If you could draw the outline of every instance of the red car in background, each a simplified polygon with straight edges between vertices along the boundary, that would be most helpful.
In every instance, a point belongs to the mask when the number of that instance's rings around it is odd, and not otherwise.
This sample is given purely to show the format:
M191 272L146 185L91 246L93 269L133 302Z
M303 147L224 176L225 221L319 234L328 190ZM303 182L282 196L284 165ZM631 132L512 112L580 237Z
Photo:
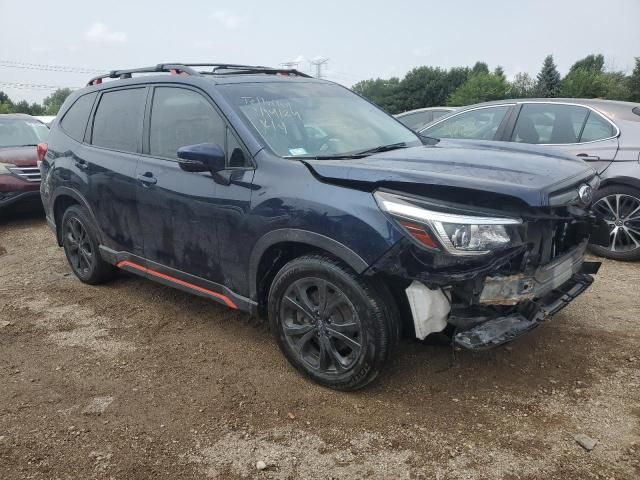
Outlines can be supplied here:
M40 203L40 173L37 163L37 145L46 141L50 129L42 122L28 115L22 114L1 114L0 119L0 215L10 206L14 206L18 203Z

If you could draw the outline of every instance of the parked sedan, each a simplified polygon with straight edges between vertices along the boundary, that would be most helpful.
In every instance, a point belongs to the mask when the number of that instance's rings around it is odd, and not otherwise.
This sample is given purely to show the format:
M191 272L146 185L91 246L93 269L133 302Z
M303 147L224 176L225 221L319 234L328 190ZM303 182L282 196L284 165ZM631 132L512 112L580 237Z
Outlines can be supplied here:
M640 259L640 104L625 102L591 99L521 99L491 102L467 107L436 121L419 132L424 135L435 138L449 138L475 140L494 140L554 146L568 154L575 155L592 164L598 171L602 179L601 188L594 194L595 210L606 220L610 230L609 247L591 245L594 252L605 257L621 260L631 260Z
M37 144L46 141L49 129L46 125L33 117L22 114L1 114L0 119L0 212L11 205L29 200L40 204L40 173L37 163Z
M417 131L423 128L433 121L456 110L456 107L428 107L404 112L396 115L395 116L401 123L415 131Z

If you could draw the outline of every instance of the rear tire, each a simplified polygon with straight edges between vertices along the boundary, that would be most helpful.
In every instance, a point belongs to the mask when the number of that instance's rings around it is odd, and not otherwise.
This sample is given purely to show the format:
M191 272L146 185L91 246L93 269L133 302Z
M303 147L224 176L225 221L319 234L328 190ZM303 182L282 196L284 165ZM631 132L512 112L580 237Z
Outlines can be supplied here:
M593 253L606 258L624 261L640 260L640 190L632 187L620 185L611 185L598 190L594 198L593 208L595 213L606 221L611 231L609 248L597 245L590 245L590 249Z
M391 296L383 285L375 285L372 281L360 277L336 260L322 255L308 255L290 261L278 272L273 281L268 295L268 309L271 328L283 353L292 365L320 384L338 390L355 390L365 386L377 377L398 339L400 330L397 309Z
M79 205L71 205L64 213L61 223L63 248L69 264L76 277L84 283L94 285L106 282L114 277L117 271L115 267L102 259L99 250L99 245L96 232L87 210Z

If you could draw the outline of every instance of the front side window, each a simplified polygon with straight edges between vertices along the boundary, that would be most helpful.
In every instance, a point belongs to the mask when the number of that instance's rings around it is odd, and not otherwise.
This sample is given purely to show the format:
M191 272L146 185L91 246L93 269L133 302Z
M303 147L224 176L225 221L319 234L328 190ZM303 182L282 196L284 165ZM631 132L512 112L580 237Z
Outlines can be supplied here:
M541 144L563 144L578 143L582 129L589 114L589 110L585 107L559 104L544 104L526 104L522 106L512 136L511 141L522 143Z
M218 144L223 150L225 146L225 123L213 106L199 93L187 89L171 87L157 87L154 93L152 106L150 126L149 149L150 155L171 159L177 159L177 150L181 147L203 143L211 143Z
M95 92L90 94L84 95L78 98L65 114L61 122L62 129L70 136L77 141L81 142L83 141L87 124L92 107L97 94Z
M46 125L34 119L24 118L26 119L17 118L0 118L0 148L6 147L35 146L39 143L44 142L48 136L49 130Z
M103 93L96 111L94 118L92 138L92 145L132 153L138 153L141 138L146 95L146 90L142 88L110 91Z
M495 106L470 110L448 118L422 132L424 134L434 138L470 139L479 140L493 140L499 127L510 107L508 106Z
M245 121L276 154L282 157L333 157L353 155L368 150L390 145L415 146L422 144L417 136L390 116L355 94L338 85L291 80L270 82L225 84L218 86L230 103Z

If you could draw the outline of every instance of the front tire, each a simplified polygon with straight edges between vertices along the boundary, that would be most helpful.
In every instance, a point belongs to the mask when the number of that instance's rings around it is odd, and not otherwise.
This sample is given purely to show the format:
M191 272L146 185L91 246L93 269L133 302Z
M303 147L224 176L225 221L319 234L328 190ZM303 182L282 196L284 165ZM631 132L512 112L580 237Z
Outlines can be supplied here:
M320 384L338 390L355 390L363 387L376 378L386 361L399 335L399 324L397 310L389 293L384 288L360 277L334 259L320 255L309 255L290 261L276 275L269 291L268 306L270 325L282 351L292 365Z
M610 229L609 247L590 245L591 251L603 257L617 260L628 261L640 259L640 190L632 187L617 185L612 185L601 189L596 194L593 205L593 209L596 214L605 220Z
M96 233L87 210L79 205L72 205L65 211L61 223L63 248L71 269L78 279L85 283L94 285L106 282L115 276L116 268L102 259L99 252L99 244Z

